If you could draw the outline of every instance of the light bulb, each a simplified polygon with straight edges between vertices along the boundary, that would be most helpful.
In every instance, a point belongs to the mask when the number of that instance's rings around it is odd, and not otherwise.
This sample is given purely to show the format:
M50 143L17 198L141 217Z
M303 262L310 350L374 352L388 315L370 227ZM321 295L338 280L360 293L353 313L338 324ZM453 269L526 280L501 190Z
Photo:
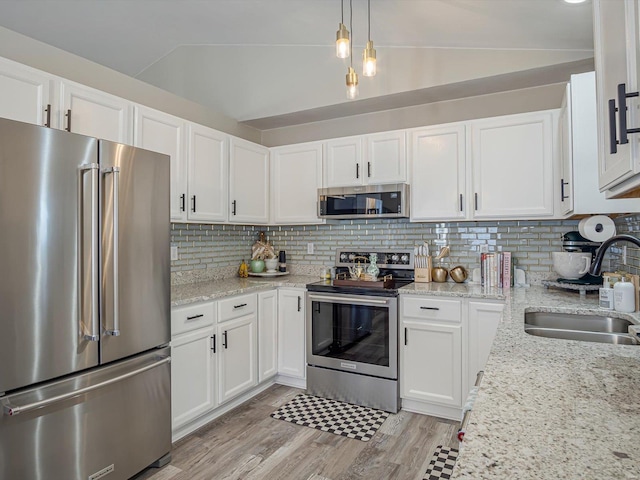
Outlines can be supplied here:
M376 52L373 46L373 41L368 41L365 49L363 53L363 75L368 77L375 76L377 71L376 64Z
M348 72L346 76L347 94L347 99L355 99L358 95L358 78L357 74L352 67L348 67Z
M338 58L348 58L349 56L350 47L349 32L344 24L340 22L339 28L336 34L336 54Z

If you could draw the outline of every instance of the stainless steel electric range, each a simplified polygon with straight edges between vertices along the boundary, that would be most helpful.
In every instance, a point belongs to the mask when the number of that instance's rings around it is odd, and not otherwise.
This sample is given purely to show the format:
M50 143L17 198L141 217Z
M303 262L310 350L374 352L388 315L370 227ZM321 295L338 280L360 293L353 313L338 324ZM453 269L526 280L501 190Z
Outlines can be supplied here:
M336 252L336 276L348 275L349 267L368 266L371 253L376 253L380 270L379 278L390 275L393 279L383 287L368 285L339 285L332 280L318 282L307 285L307 312L306 316L307 338L307 390L309 394L381 409L396 413L400 407L398 375L398 289L414 281L414 259L412 250L372 250L361 251L349 249Z

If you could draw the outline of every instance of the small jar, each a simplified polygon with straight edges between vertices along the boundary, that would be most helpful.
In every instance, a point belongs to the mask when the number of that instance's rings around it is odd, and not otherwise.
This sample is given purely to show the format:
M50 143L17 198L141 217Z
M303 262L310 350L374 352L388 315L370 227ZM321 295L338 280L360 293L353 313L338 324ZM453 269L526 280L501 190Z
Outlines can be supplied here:
M614 307L615 311L629 313L635 312L635 286L624 277L621 280L615 283L613 288L614 292Z
M325 280L330 280L331 278L331 267L325 267L323 270L322 278Z

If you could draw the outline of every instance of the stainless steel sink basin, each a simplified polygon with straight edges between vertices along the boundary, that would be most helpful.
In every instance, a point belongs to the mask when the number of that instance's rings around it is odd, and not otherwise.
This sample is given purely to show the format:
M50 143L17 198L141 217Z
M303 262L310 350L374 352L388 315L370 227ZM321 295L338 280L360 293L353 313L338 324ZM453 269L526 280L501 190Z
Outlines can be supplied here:
M640 345L640 341L628 333L628 327L634 324L626 319L606 316L544 312L526 312L525 317L525 332L531 335L553 338L615 344L632 345Z

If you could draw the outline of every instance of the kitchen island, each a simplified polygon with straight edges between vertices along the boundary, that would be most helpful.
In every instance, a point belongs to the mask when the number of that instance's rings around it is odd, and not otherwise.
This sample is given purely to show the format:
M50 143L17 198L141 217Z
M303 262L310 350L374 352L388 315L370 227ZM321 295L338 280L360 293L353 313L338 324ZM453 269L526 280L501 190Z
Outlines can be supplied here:
M607 313L598 307L596 294L582 297L575 293L550 290L540 287L506 290L506 305L502 322L499 326L453 477L465 479L639 479L640 472L640 346L613 345L530 336L524 332L524 313L528 311L549 311L571 313ZM639 323L639 314L615 314Z

